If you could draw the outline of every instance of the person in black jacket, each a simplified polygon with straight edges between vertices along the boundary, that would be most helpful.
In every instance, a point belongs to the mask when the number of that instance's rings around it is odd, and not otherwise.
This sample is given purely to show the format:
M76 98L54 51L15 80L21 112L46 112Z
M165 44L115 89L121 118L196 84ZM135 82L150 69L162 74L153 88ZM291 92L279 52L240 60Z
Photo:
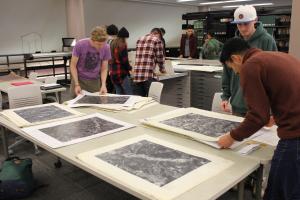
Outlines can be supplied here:
M199 56L197 50L197 39L194 34L193 26L191 25L190 25L187 27L186 34L183 34L181 38L180 49L180 56L178 57L191 58L198 58Z

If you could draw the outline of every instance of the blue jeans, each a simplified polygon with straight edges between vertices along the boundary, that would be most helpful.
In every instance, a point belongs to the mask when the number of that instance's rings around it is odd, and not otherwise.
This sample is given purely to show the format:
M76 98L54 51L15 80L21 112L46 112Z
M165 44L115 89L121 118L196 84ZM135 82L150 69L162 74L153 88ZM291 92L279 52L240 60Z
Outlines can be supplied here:
M122 84L121 85L117 84L114 84L115 90L116 90L116 94L132 95L133 94L132 90L131 83L128 76L127 75L124 79Z
M264 196L264 200L300 200L300 138L296 138L294 139L281 139L278 144L272 159L267 188Z

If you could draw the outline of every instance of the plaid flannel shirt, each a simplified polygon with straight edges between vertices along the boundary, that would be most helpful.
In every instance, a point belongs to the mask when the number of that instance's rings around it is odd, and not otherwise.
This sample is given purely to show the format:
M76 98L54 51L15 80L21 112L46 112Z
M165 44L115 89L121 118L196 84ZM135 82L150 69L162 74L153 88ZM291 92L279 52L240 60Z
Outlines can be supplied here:
M136 50L136 54L135 65L133 69L133 81L136 82L141 82L146 81L151 78L156 78L156 75L154 73L156 65L157 64L161 71L162 70L164 69L165 55L164 57L163 46L162 41L158 38L150 34L147 35L142 37L137 41Z
M127 46L120 48L111 49L112 53L112 60L111 60L109 72L111 80L114 84L122 84L124 79L128 74L129 76L129 71L130 71L132 67L130 65L128 59L128 53Z

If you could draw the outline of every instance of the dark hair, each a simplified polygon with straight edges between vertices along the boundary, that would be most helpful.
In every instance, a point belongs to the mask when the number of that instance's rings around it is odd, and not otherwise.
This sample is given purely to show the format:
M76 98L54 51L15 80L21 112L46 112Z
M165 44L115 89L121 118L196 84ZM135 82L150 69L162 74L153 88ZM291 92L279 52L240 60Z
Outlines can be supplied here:
M186 29L194 29L194 26L189 24L186 26Z
M225 43L222 50L220 58L220 62L224 64L226 61L230 61L231 59L231 55L236 54L242 54L246 51L251 48L249 44L244 40L240 38L232 38L225 42Z
M162 39L163 38L162 33L160 29L161 28L154 28L151 30L151 34L153 34L155 33L159 34L160 39Z
M157 32L158 33L161 35L161 31L160 28L153 28L151 31L151 33Z
M107 27L107 34L110 35L117 35L119 30L118 31L118 27L116 25L112 24L108 26Z
M165 34L166 33L165 29L161 27L160 30L162 34Z
M129 38L129 34L128 30L124 27L122 27L119 31L117 35L117 37L122 38Z
M209 36L213 37L216 35L213 33L215 32L209 31L208 30L207 35L211 35Z

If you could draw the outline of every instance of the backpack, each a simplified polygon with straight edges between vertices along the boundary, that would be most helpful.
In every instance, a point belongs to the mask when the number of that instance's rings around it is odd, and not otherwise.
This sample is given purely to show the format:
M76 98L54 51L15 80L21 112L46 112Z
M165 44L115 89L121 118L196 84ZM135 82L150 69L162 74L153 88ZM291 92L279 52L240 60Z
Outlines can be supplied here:
M32 171L32 162L31 158L21 159L17 157L13 157L4 161L0 173L0 200L11 199L9 200L16 199L27 197L32 194L32 192L36 189L35 187L35 183Z

